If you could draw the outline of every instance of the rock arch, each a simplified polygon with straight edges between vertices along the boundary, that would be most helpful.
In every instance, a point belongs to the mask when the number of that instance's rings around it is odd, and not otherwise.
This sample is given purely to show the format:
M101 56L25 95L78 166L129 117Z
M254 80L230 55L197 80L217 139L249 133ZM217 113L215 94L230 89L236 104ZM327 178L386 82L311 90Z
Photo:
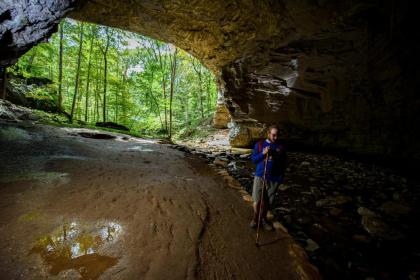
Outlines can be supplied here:
M391 0L384 1L276 0L257 1L245 0L185 1L147 0L143 1L99 0L37 0L4 0L0 7L0 63L6 66L35 44L46 38L54 31L59 20L66 15L77 19L116 27L150 36L177 45L198 58L217 75L221 92L224 96L224 101L240 133L256 137L255 128L268 123L280 123L286 138L303 144L344 150L357 153L419 159L420 144L415 140L419 133L418 128L420 100L416 92L417 81L418 45L414 37L414 13L408 4ZM250 138L237 144L249 144Z

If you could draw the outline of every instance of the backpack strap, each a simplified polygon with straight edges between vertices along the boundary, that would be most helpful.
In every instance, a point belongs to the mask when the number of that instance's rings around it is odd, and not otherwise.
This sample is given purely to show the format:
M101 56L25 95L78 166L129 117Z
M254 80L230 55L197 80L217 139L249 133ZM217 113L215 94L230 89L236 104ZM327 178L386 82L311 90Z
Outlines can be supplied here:
M264 139L260 139L258 142L258 152L261 153L263 149L262 147L263 145Z

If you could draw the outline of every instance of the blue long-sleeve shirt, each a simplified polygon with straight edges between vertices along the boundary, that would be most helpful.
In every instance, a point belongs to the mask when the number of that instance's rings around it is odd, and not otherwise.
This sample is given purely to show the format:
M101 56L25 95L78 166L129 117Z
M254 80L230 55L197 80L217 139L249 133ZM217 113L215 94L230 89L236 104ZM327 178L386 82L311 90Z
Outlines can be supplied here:
M269 157L267 161L267 169L266 178L268 181L279 182L283 181L284 174L287 162L286 153L284 146L279 143L272 143L267 139L262 142L261 152L259 149L259 141L255 144L251 158L252 162L257 165L256 166L255 176L262 177L264 176L264 156L263 151L265 147L269 146L272 153Z

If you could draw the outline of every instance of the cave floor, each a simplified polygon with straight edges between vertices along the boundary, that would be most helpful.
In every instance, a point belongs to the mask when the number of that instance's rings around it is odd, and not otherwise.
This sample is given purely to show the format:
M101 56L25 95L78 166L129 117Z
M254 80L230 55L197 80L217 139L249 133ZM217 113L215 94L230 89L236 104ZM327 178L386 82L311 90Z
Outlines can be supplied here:
M95 139L97 131L85 129L63 128L30 123L8 124L2 123L0 131L0 279L7 279L99 279L299 279L305 277L317 277L316 273L308 276L304 273L314 271L289 235L282 231L263 232L261 239L265 246L255 247L255 231L247 227L252 211L237 190L227 187L226 183L202 159L171 148L169 144L160 144L156 141L114 134L110 139Z

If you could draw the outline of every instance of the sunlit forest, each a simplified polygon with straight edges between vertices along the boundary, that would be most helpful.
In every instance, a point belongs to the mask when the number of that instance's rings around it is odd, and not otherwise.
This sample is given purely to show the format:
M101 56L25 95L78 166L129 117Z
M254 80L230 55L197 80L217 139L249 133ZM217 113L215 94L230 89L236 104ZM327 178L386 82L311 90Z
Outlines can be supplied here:
M133 131L158 133L170 137L175 134L184 132L193 128L210 117L214 111L217 97L214 75L192 56L177 47L137 34L113 28L66 19L60 23L58 31L49 40L34 47L18 60L8 71L25 78L36 77L46 78L53 82L48 85L49 90L36 90L30 94L39 99L53 99L57 106L57 110L66 114L69 122L91 124L98 122L113 122L124 125Z

